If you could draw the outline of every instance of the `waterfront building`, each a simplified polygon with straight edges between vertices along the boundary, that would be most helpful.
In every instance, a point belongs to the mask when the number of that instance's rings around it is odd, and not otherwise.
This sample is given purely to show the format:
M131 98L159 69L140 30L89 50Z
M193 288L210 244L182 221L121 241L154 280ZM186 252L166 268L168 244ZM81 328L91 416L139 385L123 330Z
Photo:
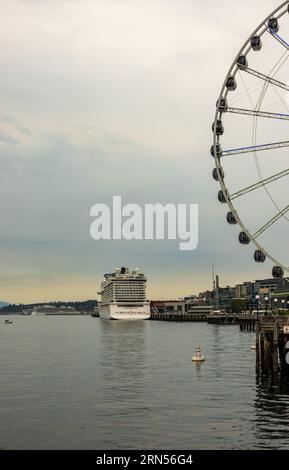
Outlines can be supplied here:
M261 296L264 295L268 295L273 293L281 286L284 281L284 279L280 278L270 278L268 279L260 280L256 280L254 281L253 296L257 295L257 294Z
M214 298L214 291L210 290L205 290L207 291L200 292L198 296L199 300L198 304L203 303L212 303L212 299Z
M244 282L241 284L239 284L235 286L235 290L236 298L241 299L250 299L252 295L253 290L253 286L254 287L252 282Z
M274 303L277 308L282 308L288 310L289 310L289 280L285 278L283 279L282 279L279 285L273 295L274 296L274 300L273 299ZM272 303L272 298L271 300L271 305ZM276 301L274 301L276 299L277 299L277 303Z
M235 287L225 286L227 287L219 287L215 289L216 298L218 302L217 303L218 308L223 309L231 309L233 299L235 299L236 298Z
M186 313L190 314L201 315L207 315L211 314L214 308L212 304L207 304L203 305L197 304L196 305L186 306Z
M185 311L185 306L186 304L184 300L155 300L150 303L152 313L158 313L162 314L173 313L184 314L186 310Z

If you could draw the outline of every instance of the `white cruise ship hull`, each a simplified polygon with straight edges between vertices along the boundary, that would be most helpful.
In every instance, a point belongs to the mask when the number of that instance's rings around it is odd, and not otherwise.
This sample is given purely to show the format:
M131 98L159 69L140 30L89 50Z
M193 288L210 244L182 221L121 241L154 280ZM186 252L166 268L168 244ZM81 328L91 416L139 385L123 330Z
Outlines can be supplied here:
M123 306L115 304L108 304L100 305L99 310L99 314L100 318L110 320L145 320L150 318L150 305L149 303L142 306L136 307Z

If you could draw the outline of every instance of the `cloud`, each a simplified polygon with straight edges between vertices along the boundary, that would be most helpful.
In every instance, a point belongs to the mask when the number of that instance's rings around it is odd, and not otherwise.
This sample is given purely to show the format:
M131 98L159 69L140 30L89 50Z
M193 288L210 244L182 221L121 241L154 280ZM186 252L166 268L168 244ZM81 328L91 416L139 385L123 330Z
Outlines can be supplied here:
M214 259L226 282L249 277L267 275L271 267L258 268L251 262L253 247L247 247L246 256L237 243L238 228L228 227L225 218L227 209L216 201L218 186L211 178L213 162L209 154L212 137L211 126L215 110L215 102L227 71L237 51L259 21L279 2L266 0L250 2L171 0L125 1L113 0L11 1L0 0L1 25L0 32L1 71L0 164L1 178L0 201L0 276L10 275L3 294L8 300L30 298L35 278L39 278L33 300L41 292L40 285L49 285L46 295L49 300L60 284L74 283L76 296L88 295L81 282L78 289L76 279L89 278L88 285L96 288L102 274L120 264L138 265L151 276L151 295L176 296L204 288L210 283L210 264ZM90 207L99 201L110 204L113 194L121 194L125 202L187 202L200 204L200 244L198 250L183 256L173 242L108 243L94 242L89 238ZM234 190L253 182L258 176L254 160L224 161L228 185ZM224 146L251 143L251 127L238 120L233 122L225 117ZM239 207L249 223L256 224L256 206L260 223L273 208L263 197L254 204L241 203ZM261 161L262 171L269 175L273 167L282 168L287 162L285 154L277 160ZM279 241L268 241L270 248L281 248L286 232L282 230L275 234ZM287 190L271 186L280 204ZM269 42L264 41L265 58L275 58ZM260 140L274 132L265 125L257 136ZM239 80L236 101L245 95Z
M28 129L19 126L15 123L11 117L0 115L0 141L3 144L9 144L13 145L26 144L29 140L30 135Z

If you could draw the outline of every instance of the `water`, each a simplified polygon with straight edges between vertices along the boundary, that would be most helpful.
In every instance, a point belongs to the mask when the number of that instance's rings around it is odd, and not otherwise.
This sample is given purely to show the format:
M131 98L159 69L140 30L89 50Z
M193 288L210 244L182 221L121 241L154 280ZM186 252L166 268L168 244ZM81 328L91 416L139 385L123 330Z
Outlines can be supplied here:
M4 325L3 315L0 320L0 449L170 449L256 449L260 448L289 449L289 381L267 377L255 378L255 353L250 348L254 341L254 334L240 333L237 326L215 326L202 323L130 322L105 321L87 316L63 317L33 317L13 316L13 325ZM200 342L207 361L199 366L191 362L194 349Z

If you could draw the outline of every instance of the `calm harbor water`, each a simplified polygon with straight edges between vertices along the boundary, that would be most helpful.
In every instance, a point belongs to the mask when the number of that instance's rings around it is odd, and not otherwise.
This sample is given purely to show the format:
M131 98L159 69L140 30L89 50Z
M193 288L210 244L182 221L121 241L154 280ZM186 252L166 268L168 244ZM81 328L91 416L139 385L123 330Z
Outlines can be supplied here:
M202 323L130 322L105 321L87 316L63 317L33 317L13 316L13 325L4 325L5 317L0 316L0 449L170 449L258 449L262 448L289 449L289 380L273 380L269 377L255 378L255 353L249 350L254 341L254 334L240 332L237 326L215 326ZM200 342L207 360L200 367L191 362L192 352Z

